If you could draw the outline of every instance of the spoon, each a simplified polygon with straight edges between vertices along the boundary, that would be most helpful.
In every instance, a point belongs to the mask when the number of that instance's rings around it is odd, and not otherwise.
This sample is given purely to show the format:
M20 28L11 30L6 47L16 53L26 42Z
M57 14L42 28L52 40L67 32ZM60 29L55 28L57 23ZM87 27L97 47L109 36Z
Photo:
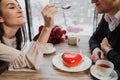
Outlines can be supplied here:
M72 7L70 5L66 5L60 8L67 10L65 9L70 9Z
M71 5L68 5L62 6L58 4L55 4L57 8L60 8L66 10L71 8Z

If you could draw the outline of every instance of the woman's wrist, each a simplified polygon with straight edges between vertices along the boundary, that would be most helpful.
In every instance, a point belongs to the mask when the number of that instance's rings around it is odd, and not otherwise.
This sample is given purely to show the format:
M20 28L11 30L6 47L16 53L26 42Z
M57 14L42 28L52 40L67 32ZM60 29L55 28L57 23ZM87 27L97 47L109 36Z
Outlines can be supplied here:
M46 31L50 31L54 28L48 27L43 27L43 30Z
M41 32L41 33L38 38L38 41L43 44L46 44L47 40L48 41L50 34L52 30L52 28L50 27L46 27L44 26Z

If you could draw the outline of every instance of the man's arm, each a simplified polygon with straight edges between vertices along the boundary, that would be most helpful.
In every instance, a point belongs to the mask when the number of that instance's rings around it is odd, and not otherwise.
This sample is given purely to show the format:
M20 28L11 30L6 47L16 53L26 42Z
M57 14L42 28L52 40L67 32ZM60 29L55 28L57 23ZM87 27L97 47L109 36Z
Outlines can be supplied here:
M104 18L104 16L103 16L97 28L96 29L96 30L91 37L89 41L89 45L91 53L92 53L92 51L96 48L100 48L100 44L105 36L107 35L105 35L106 27L106 22Z
M100 44L105 36L106 36L107 29L107 25L105 20L103 16L96 30L91 37L89 41L89 45L91 53L92 53L91 58L93 62L95 62L99 59L104 59L105 58L104 55L103 51L101 49Z

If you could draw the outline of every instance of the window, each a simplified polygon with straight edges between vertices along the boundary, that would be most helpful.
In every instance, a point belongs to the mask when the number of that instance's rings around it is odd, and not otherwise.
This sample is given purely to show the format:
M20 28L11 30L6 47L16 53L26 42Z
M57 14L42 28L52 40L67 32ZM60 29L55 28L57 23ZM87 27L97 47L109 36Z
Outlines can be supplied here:
M29 18L28 13L28 8L27 10L28 4L27 6L26 0L20 0L18 1L21 6L22 9L24 13L25 19L26 17L27 22L23 28L24 28L26 37L25 36L26 40L25 38L26 42L25 40L25 46L22 47L25 48L27 44L28 44L31 39L31 33L29 25L30 25L28 21L29 21L28 16Z
M91 35L93 33L93 29L95 24L94 21L95 17L94 13L95 11L93 5L88 1L90 0L30 0L31 10L31 16L32 16L30 20L32 21L32 28L33 32L32 34L33 36L37 34L38 32L38 28L39 26L44 24L43 18L41 14L41 11L45 6L46 5L50 3L54 3L57 7L58 6L58 12L56 16L55 17L55 25L61 26L61 27L65 28L68 32L68 33L72 34L81 35ZM72 6L70 8L65 10L60 8L59 7L63 6L63 7L67 5L68 5Z

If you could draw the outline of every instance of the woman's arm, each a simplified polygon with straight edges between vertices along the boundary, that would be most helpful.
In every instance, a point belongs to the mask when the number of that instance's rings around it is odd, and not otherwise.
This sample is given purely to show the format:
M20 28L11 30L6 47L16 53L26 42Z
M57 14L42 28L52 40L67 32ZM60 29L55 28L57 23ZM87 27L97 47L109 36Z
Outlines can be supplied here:
M20 51L16 49L12 48L1 43L0 44L0 60L2 60L6 62L10 63L10 65L9 69L19 69L26 68L38 70L40 66L40 62L43 56L44 49L45 49L44 45L43 45L37 41L35 42L31 42L28 46L26 50L27 51Z
M44 45L46 44L50 35L51 31L54 26L54 17L57 12L57 8L53 5L50 4L48 5L43 9L42 13L44 20L44 26L38 39L39 42Z

